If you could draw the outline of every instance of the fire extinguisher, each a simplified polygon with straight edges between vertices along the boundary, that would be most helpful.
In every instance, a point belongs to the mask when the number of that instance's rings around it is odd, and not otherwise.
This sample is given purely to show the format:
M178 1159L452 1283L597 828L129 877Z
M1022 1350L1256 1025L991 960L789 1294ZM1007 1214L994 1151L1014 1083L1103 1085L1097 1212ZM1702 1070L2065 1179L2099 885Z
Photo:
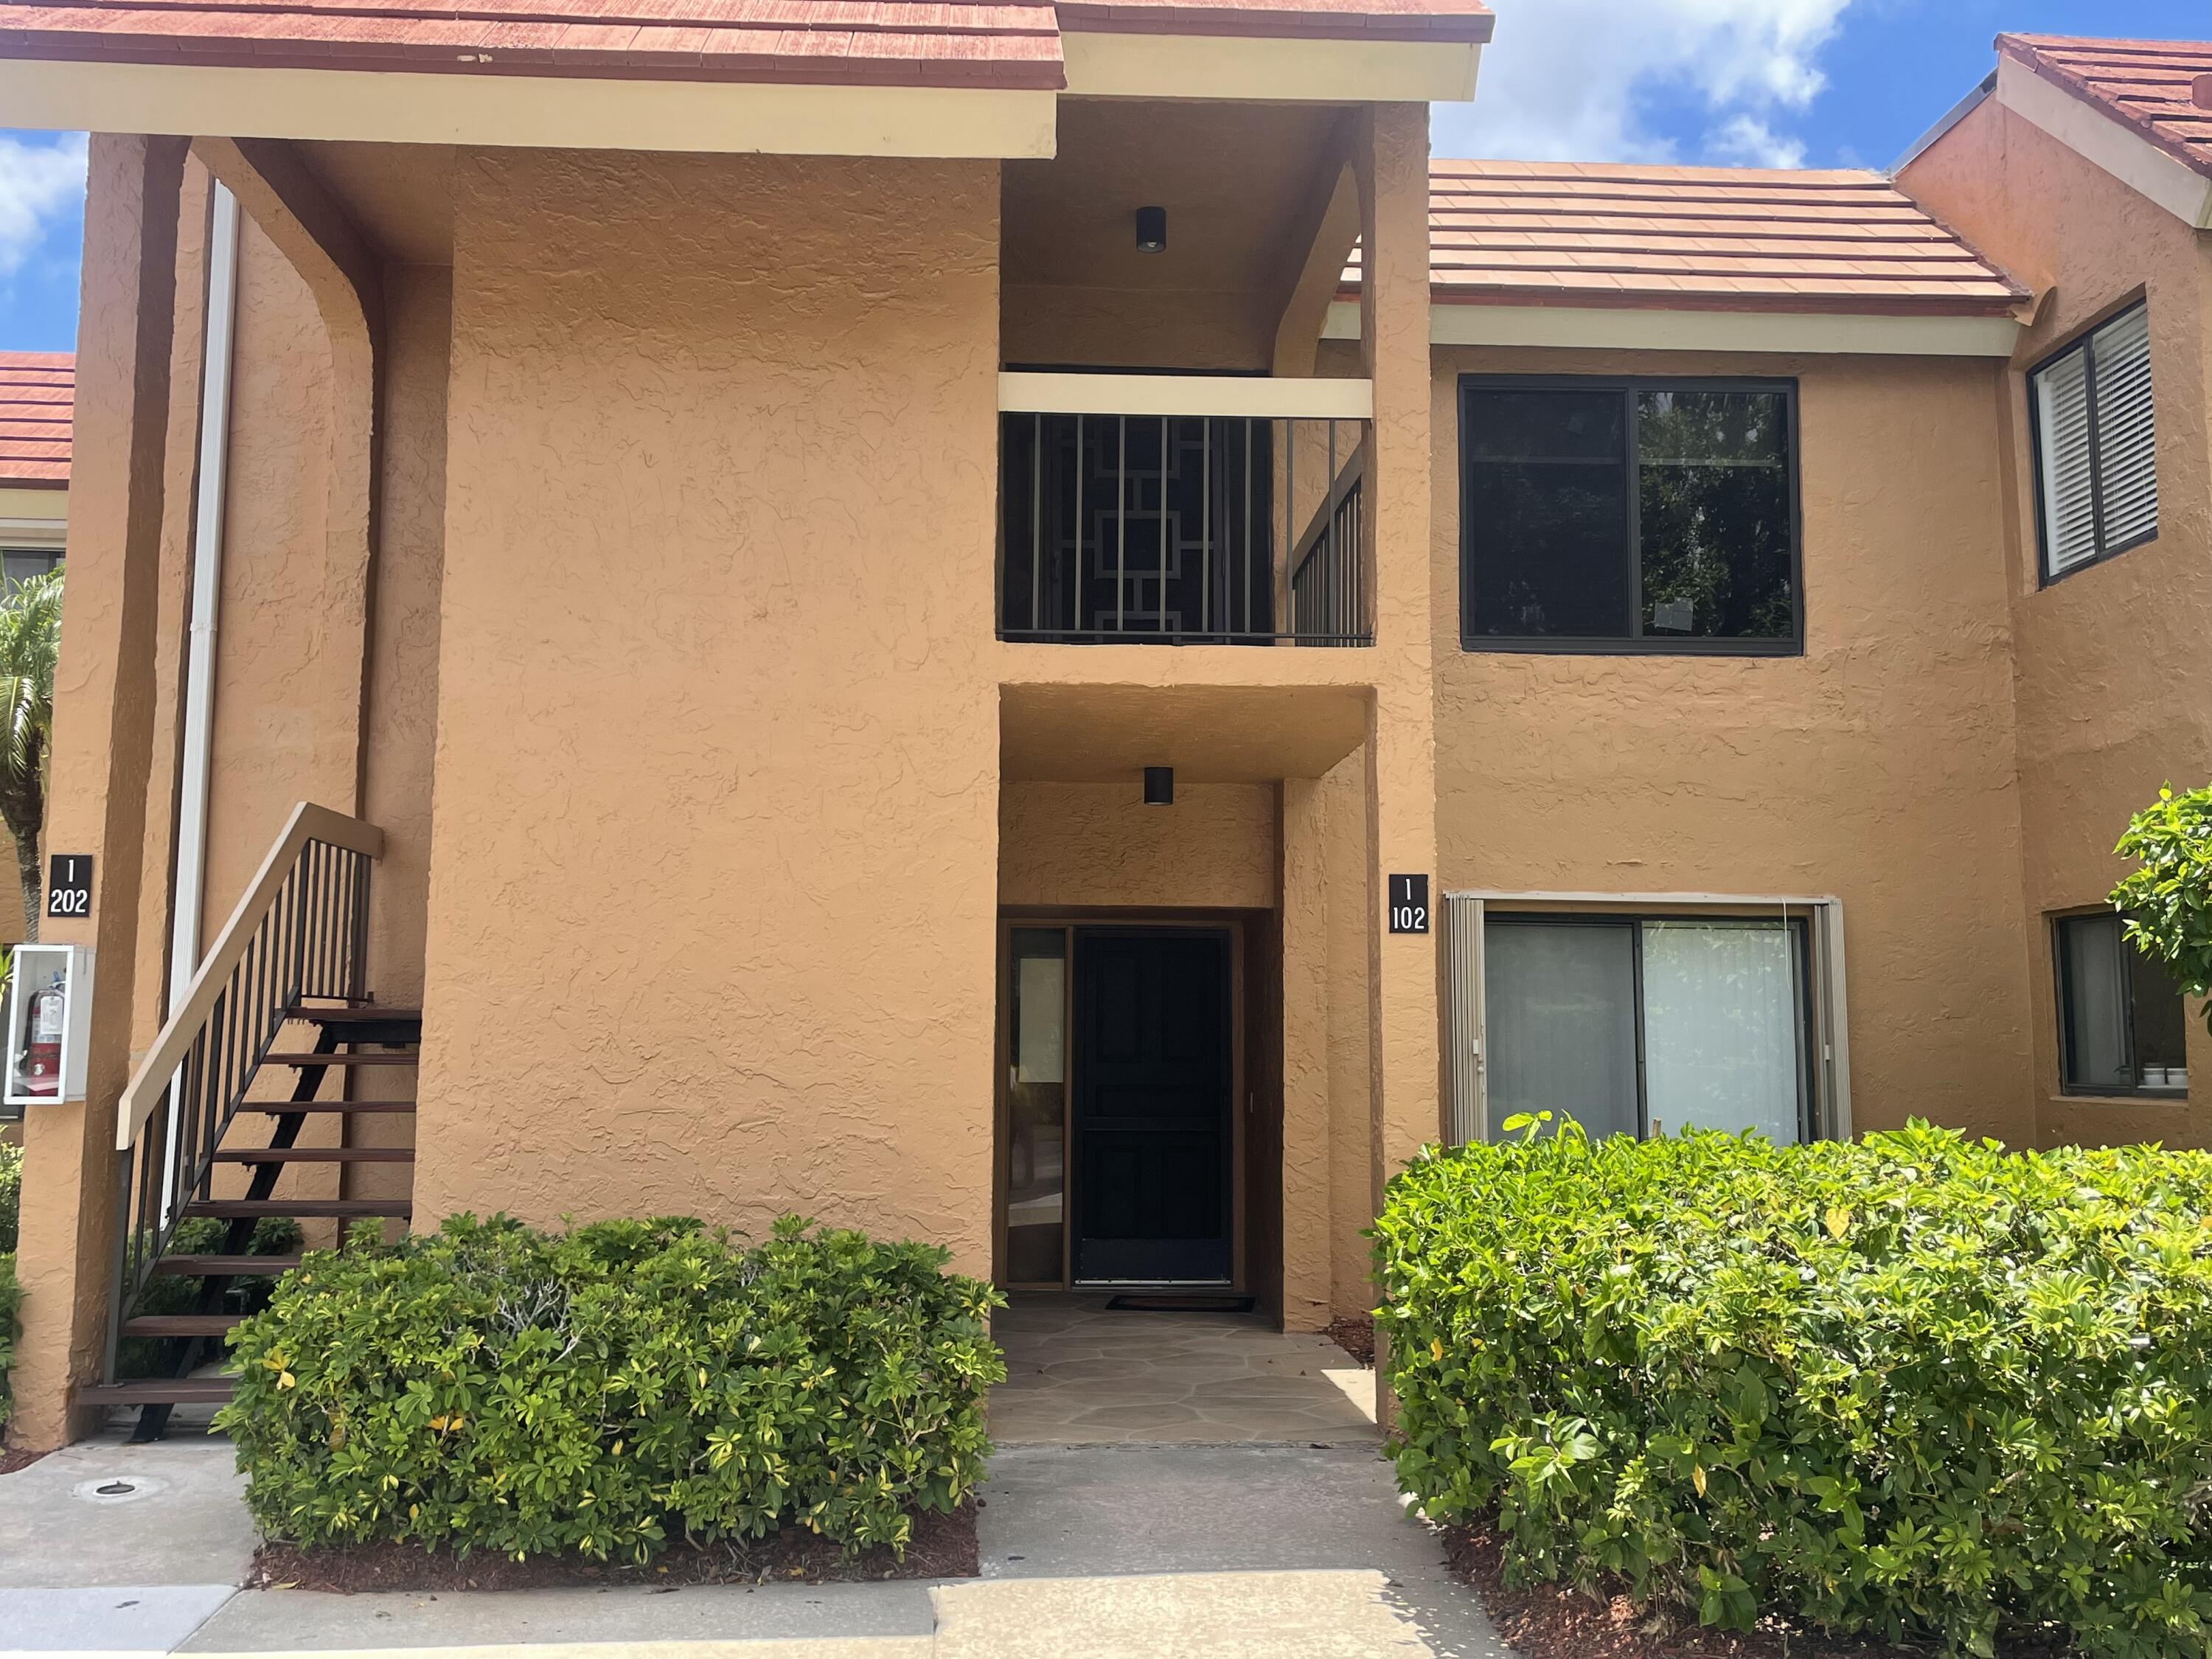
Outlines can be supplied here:
M64 999L58 975L46 988L33 994L30 999L21 1092L36 1096L57 1096L60 1090L61 1053L64 1014Z

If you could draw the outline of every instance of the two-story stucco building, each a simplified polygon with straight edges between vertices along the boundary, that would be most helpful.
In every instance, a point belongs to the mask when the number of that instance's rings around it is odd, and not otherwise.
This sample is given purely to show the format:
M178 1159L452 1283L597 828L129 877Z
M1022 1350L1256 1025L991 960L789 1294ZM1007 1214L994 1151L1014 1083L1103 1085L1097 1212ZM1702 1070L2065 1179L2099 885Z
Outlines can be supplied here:
M1419 1146L1538 1107L1635 1133L1702 1123L1800 1139L1931 1117L2021 1142L2147 1136L2207 1143L2208 1039L2096 918L2128 810L2212 769L2212 457L2204 438L2212 270L2204 122L2147 132L2099 65L2184 111L2212 50L2008 43L1996 87L1898 177L1430 161L1427 104L1471 94L1492 19L1474 0L675 4L541 12L0 7L0 82L15 120L94 131L51 847L95 855L90 915L46 928L98 951L84 1097L28 1107L17 1434L52 1444L111 1405L209 1398L220 1379L118 1376L117 1338L210 1339L259 1217L428 1227L461 1209L556 1218L678 1211L757 1231L782 1210L947 1244L957 1266L1012 1287L1176 1284L1243 1291L1297 1330L1369 1305L1363 1240L1383 1180ZM210 1287L195 1313L143 1315L143 1287L181 1276ZM179 1250L177 1224L214 1220L217 1245Z

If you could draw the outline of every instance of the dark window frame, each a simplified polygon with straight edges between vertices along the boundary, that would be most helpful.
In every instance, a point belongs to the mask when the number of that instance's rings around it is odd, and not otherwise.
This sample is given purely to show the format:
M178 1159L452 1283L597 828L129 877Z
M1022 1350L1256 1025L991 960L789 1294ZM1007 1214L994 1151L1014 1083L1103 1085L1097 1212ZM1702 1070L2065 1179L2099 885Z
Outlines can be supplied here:
M1805 594L1799 382L1795 377L1686 376L1462 374L1456 389L1459 532L1458 633L1462 651L1528 654L1682 655L1767 658L1802 657L1805 653ZM1472 556L1470 516L1467 511L1468 398L1482 391L1616 392L1626 403L1624 552L1629 575L1629 618L1632 631L1643 628L1641 532L1640 452L1634 398L1644 392L1779 392L1784 401L1792 613L1788 637L1751 639L1692 639L1634 633L1620 636L1497 636L1468 633L1468 592Z
M2138 310L2148 313L2148 296L2140 295L2080 328L2074 335L2029 366L2025 372L2028 441L2036 530L2036 561L2039 591L2159 539L2160 526L2108 548L2102 545L2104 477L2100 433L2098 429L2096 357L2093 342L2098 332ZM2093 533L2100 542L2097 552L2061 571L2052 572L2045 474L2045 471L2038 377L2076 351L2083 354Z
M1817 1024L1812 930L1809 918L1795 915L1779 918L1755 914L1656 910L1512 910L1486 904L1482 919L1485 931L1492 923L1564 925L1616 925L1630 930L1638 1139L1651 1139L1647 1079L1644 923L1654 921L1735 925L1779 919L1792 944L1800 1038L1799 1145L1809 1144L1827 1138L1821 1133Z
M2053 975L2054 1011L2057 1041L2057 1074L2060 1095L2067 1097L2185 1101L2189 1097L2189 1087L2147 1086L2138 1083L2097 1085L2070 1082L2075 1042L2069 984L2069 954L2064 938L2066 922L2108 917L2114 913L2110 907L2087 907L2051 913L2045 917ZM2131 1074L2141 1072L2136 1059L2135 988L2131 976L2123 974L2120 987L2125 1010L2124 1036ZM2135 949L2123 931L2122 942L2126 950Z

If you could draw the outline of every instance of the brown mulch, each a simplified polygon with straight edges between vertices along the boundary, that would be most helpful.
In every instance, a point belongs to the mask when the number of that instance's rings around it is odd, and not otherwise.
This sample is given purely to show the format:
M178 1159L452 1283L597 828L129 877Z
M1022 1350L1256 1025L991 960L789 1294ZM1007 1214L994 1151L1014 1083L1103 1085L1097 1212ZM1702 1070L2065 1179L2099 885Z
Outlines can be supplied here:
M11 1474L27 1467L48 1455L47 1452L29 1450L15 1447L0 1447L0 1475Z
M1331 1321L1325 1333L1361 1365L1371 1369L1375 1360L1375 1337L1373 1320L1370 1316L1347 1316Z
M1567 1585L1538 1584L1508 1589L1504 1582L1502 1537L1486 1527L1447 1527L1442 1533L1452 1570L1476 1589L1492 1621L1505 1642L1528 1659L1926 1659L1925 1654L1880 1643L1830 1637L1778 1620L1764 1620L1751 1632L1720 1632L1632 1600L1625 1591L1604 1596Z
M1504 1540L1492 1528L1484 1525L1440 1529L1454 1573L1477 1590L1490 1620L1505 1643L1527 1659L1929 1659L1929 1650L1830 1634L1778 1617L1763 1618L1750 1632L1723 1632L1698 1625L1692 1613L1638 1603L1621 1585L1602 1595L1559 1583L1506 1588L1503 1569ZM2069 1645L2057 1640L1999 1643L2003 1659L2067 1659Z
M683 1586L974 1577L980 1574L975 1512L978 1504L970 1501L951 1512L916 1512L913 1536L901 1561L887 1547L869 1547L848 1559L835 1542L793 1527L752 1542L672 1547L644 1568L600 1562L574 1554L514 1559L481 1549L464 1557L400 1542L311 1548L270 1541L257 1551L247 1582L248 1589L292 1588L327 1592L495 1590L645 1584L672 1590Z

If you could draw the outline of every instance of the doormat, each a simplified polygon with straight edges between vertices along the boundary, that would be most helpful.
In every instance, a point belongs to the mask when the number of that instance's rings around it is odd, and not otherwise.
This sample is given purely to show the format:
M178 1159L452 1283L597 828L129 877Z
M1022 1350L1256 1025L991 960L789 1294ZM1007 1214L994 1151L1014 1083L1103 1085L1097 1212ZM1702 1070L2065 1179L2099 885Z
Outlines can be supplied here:
M1257 1302L1255 1297L1227 1294L1155 1293L1137 1294L1126 1293L1112 1296L1106 1304L1108 1310L1162 1312L1226 1313L1243 1314L1253 1311Z

